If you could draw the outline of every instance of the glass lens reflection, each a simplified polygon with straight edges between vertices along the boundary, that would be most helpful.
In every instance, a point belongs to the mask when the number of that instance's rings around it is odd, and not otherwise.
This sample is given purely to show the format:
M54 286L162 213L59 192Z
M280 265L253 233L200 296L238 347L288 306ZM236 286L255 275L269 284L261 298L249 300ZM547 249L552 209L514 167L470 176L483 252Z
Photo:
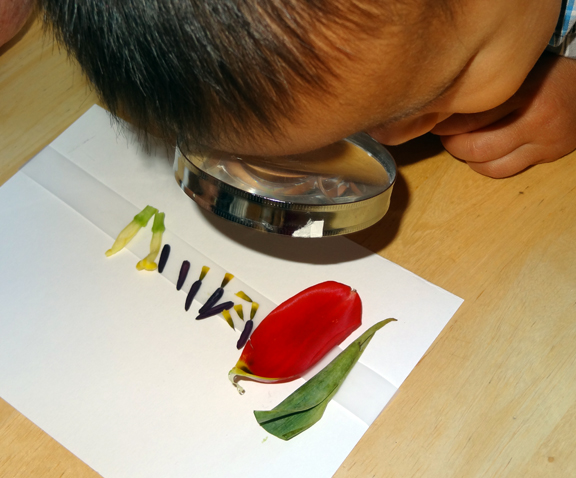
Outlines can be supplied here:
M378 161L362 148L346 140L342 140L326 147L304 154L276 157L239 156L220 152L201 157L197 156L189 158L198 168L225 183L247 192L273 200L312 205L352 203L378 195L390 186L391 180L386 170Z

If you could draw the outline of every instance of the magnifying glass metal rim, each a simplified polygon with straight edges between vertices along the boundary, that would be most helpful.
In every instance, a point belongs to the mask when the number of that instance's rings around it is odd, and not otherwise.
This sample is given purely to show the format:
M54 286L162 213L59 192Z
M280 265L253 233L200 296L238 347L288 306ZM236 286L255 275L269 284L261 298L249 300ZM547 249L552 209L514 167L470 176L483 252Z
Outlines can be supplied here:
M385 147L365 133L357 133L344 139L364 150L384 168L389 178L389 185L377 195L364 199L352 202L328 204L307 204L270 198L242 190L208 174L199 168L177 146L174 164L175 177L182 190L202 208L231 221L260 231L296 237L314 238L347 234L364 229L378 222L387 212L397 171L394 159Z

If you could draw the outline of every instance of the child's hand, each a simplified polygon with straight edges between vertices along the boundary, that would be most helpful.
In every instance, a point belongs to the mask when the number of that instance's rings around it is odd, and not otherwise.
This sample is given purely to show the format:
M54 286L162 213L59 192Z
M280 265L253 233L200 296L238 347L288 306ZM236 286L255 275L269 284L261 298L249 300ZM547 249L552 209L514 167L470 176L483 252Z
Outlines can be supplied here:
M474 170L485 175L498 178L510 176L523 170L531 165L553 161L571 152L576 149L576 60L545 53L538 62L515 95L503 104L489 111L473 114L455 114L437 125L432 132L441 136L444 147L454 156L465 161Z

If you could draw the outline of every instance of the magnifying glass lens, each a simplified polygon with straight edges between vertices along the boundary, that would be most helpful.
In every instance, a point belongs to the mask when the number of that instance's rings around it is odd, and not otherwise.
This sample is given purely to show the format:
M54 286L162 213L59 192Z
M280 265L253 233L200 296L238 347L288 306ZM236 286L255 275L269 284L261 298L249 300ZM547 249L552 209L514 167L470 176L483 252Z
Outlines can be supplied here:
M380 144L365 133L358 133L338 142L306 154L272 157L242 156L219 152L202 155L187 154L178 148L174 163L176 179L183 191L201 207L223 218L261 231L298 237L320 237L345 234L369 227L383 217L389 206L390 196L396 175L396 166L390 153Z
M239 156L226 153L215 153L207 157L191 157L191 162L206 173L229 185L250 193L269 199L310 205L339 204L354 202L372 197L380 193L390 186L390 176L378 161L365 150L345 140L338 142L312 152L295 155L276 157Z

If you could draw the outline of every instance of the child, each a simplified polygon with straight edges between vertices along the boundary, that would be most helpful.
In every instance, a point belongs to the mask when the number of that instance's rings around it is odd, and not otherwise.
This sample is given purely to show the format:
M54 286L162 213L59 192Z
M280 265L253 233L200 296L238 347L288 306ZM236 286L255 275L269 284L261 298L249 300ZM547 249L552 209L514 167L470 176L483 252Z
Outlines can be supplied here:
M565 35L574 23L562 0L259 0L132 0L82 1L40 0L45 16L64 45L75 56L111 111L127 113L131 120L144 129L179 139L189 150L215 148L243 154L278 155L309 151L363 129L385 144L398 144L430 131L441 136L445 149L484 175L499 177L510 176L536 163L553 161L576 149L576 61L545 51L553 35L557 53L569 50Z

